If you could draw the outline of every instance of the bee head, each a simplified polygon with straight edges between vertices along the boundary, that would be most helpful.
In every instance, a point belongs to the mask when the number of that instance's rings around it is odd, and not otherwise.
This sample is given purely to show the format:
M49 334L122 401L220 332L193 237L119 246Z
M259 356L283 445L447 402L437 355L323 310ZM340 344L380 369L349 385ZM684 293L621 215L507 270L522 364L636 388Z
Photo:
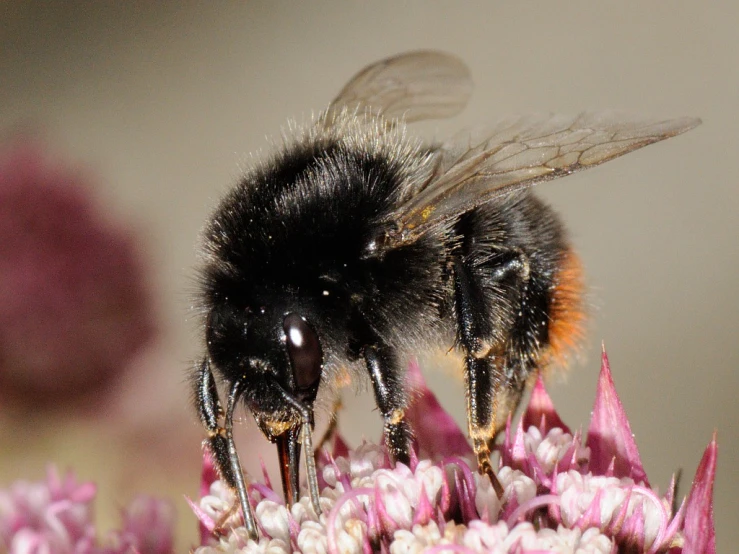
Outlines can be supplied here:
M307 318L299 312L282 309L240 309L228 303L212 307L206 323L207 346L210 358L216 370L227 383L241 382L244 402L253 414L261 429L268 438L273 438L300 424L300 415L296 409L295 401L310 410L317 394L323 367L323 350L318 334Z

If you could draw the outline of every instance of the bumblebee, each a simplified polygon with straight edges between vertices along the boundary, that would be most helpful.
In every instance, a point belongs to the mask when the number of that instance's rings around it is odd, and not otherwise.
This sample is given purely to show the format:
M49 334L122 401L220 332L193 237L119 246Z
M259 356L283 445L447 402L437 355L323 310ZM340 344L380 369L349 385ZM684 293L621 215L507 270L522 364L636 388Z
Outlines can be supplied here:
M480 471L498 483L489 461L493 440L504 415L516 405L532 373L565 356L582 332L582 271L557 215L531 193L530 186L581 171L697 126L699 119L647 120L610 113L583 113L575 116L539 115L511 118L476 132L464 131L447 142L427 144L409 135L406 125L421 120L451 117L464 109L473 88L467 67L456 56L423 50L382 60L356 74L323 113L285 139L284 147L249 171L221 202L204 228L199 296L207 351L192 380L199 416L208 433L207 442L222 478L237 492L249 534L258 536L233 435L233 409L243 402L266 437L277 445L283 487L288 504L298 499L300 452L304 451L309 495L316 511L320 513L312 434L317 397L331 397L347 375L368 378L384 423L385 444L393 461L408 462L412 431L404 418L409 399L403 375L407 357L446 345L457 349L463 357L469 433ZM226 391L225 411L219 399L218 387Z

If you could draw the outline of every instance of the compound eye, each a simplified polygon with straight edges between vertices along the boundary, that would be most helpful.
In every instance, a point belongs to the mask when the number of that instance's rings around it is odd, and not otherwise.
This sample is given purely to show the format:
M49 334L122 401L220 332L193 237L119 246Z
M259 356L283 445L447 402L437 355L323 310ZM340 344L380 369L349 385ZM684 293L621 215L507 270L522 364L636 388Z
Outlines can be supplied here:
M321 346L317 335L304 319L296 314L292 313L286 316L283 323L288 353L291 361L296 389L306 389L316 384L320 378L323 358Z

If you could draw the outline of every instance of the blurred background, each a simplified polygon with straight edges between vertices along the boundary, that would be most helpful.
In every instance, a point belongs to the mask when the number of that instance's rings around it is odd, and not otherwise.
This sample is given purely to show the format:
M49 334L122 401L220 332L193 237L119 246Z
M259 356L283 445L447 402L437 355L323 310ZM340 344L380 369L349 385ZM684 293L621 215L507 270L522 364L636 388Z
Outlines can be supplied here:
M251 154L270 147L265 138L277 136L288 117L300 120L323 108L354 72L377 59L411 49L430 48L450 51L469 63L476 86L470 107L458 118L419 127L425 136L441 138L461 127L520 113L613 108L653 116L702 116L700 128L597 169L540 187L540 193L560 211L587 270L591 308L588 344L565 378L550 378L550 391L564 420L574 427L587 424L594 396L602 339L608 348L614 377L652 483L664 490L674 470L683 469L681 494L686 494L703 450L717 429L720 453L715 495L718 550L728 552L739 540L739 528L733 524L739 492L738 314L739 238L739 77L738 5L727 3L453 3L387 2L362 3L22 2L0 3L0 132L5 172L21 177L2 182L10 192L0 198L0 303L0 487L20 477L38 479L49 461L99 483L97 514L101 527L116 524L119 508L140 491L171 497L177 505L180 552L196 539L196 524L182 497L198 492L202 432L190 406L187 374L201 347L198 326L190 313L198 231L224 191L237 181ZM341 428L349 443L380 436L380 419L369 396L361 395L341 417ZM461 379L439 370L427 374L445 406L463 423L464 402ZM274 452L246 417L240 441L251 441L247 470L259 471L258 453L273 465ZM23 186L40 175L50 188L30 193Z

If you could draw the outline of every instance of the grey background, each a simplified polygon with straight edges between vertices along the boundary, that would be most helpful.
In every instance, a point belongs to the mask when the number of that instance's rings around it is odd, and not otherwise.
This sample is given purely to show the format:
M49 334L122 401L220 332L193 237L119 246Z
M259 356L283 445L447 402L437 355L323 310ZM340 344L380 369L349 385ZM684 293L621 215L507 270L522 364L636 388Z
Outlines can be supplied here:
M717 429L720 450L715 499L719 551L729 552L739 538L736 524L738 425L737 277L739 273L737 206L739 73L737 67L739 6L733 2L607 3L365 3L343 2L303 3L4 3L0 7L0 132L28 122L39 124L64 156L92 166L99 177L102 196L119 217L138 224L153 269L166 337L147 358L120 412L132 427L158 425L170 435L168 463L151 462L137 471L152 475L152 489L195 493L199 431L186 402L185 370L199 349L196 326L187 320L198 230L222 192L237 179L249 153L269 147L264 136L276 136L288 117L300 119L323 107L356 70L382 57L417 48L445 49L458 55L470 65L476 86L470 107L456 120L421 126L421 132L440 137L461 127L517 113L613 108L654 116L700 115L705 123L692 132L573 177L542 186L539 192L561 212L587 270L591 306L590 339L581 363L573 365L566 381L554 378L549 386L562 417L574 427L586 424L593 401L601 339L606 341L616 382L651 481L664 489L674 469L684 468L682 494L686 493L703 450ZM131 495L130 478L113 477L126 462L96 462L97 428L78 422L46 435L40 420L38 445L3 452L2 480L32 473L50 458L84 468L85 477L102 481L100 509L114 502L104 494ZM355 445L362 434L377 439L381 425L369 399L347 395L348 410L341 427ZM436 371L432 382L445 405L463 422L464 406L460 380ZM194 539L194 523L180 501L181 530ZM249 447L274 456L261 438ZM135 452L121 451L118 456L142 461Z

